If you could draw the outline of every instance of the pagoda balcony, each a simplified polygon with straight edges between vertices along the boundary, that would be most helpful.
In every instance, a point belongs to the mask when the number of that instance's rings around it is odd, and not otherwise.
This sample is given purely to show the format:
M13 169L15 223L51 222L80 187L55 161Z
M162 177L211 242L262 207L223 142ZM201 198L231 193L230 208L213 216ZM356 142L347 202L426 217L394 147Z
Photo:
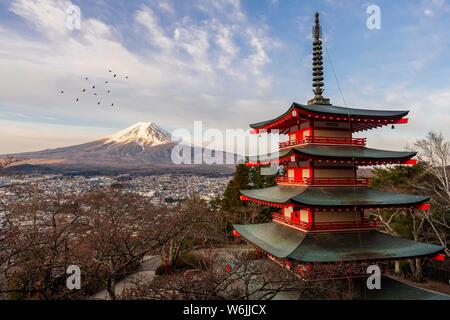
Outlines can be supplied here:
M366 138L351 138L329 137L314 137L309 136L305 137L280 143L279 146L282 149L304 144L314 144L335 145L359 146L364 147L366 144Z
M278 185L295 185L318 186L368 186L370 182L370 178L295 178L283 176L278 176L276 179Z
M301 229L307 231L323 231L338 230L371 229L375 229L378 225L376 221L370 221L366 219L364 221L346 222L324 222L316 223L312 224L300 221L294 221L280 213L273 213L272 216L274 222L282 223L287 225Z

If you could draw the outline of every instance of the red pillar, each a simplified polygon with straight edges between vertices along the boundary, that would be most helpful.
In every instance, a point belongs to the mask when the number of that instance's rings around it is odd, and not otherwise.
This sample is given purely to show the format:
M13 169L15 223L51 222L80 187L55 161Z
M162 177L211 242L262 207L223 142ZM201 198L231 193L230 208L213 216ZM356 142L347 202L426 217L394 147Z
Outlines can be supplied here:
M314 224L314 218L313 209L309 208L307 209L308 211L308 224L312 227Z

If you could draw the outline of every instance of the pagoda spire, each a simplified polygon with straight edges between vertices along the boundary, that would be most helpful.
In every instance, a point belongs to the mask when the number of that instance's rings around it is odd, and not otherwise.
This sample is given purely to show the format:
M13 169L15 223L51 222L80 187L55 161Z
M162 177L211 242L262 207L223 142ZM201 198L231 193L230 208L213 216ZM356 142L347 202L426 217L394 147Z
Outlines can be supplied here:
M319 14L317 11L315 14L315 23L312 34L313 38L313 86L314 98L308 101L309 105L317 104L326 105L330 105L330 100L322 96L324 90L323 88L324 84L323 65L322 38L322 32L321 27L319 21Z

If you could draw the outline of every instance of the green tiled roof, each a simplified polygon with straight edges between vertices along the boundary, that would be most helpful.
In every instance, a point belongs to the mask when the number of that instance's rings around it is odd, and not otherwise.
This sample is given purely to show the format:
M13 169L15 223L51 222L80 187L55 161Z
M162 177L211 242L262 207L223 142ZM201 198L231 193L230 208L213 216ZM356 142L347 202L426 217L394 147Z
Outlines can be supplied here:
M260 156L259 161L263 162L268 161L274 161L278 159L295 155L300 155L309 158L340 160L364 160L368 161L373 160L386 160L384 161L393 160L397 161L408 160L415 156L418 152L409 152L382 150L362 147L340 146L330 146L322 145L308 144L301 147L286 149L276 153ZM253 161L257 159L248 159Z
M398 159L409 159L413 157L418 153L414 152L402 152L376 149L361 147L338 147L334 146L312 145L306 145L305 147L299 148L295 148L294 151L297 154L302 154L308 156L323 158L330 158L338 160L341 159L349 159L374 160L381 159L379 160Z
M342 187L328 188L324 187L320 188L310 187L303 193L292 198L293 202L314 206L367 206L371 207L384 206L406 206L418 204L428 201L431 197L413 195L401 194L381 191L364 187Z
M270 123L280 119L290 113L296 108L304 110L315 114L340 116L345 117L368 118L391 119L399 119L407 115L409 111L376 110L360 109L336 106L332 105L305 105L297 103L293 103L293 105L283 114L278 117L273 119L252 124L249 126L255 129L261 128Z
M382 110L377 110L363 109L344 107L337 106L331 105L305 105L297 103L292 104L298 108L306 110L314 113L321 114L340 115L344 116L365 117L390 118L400 118L405 116L410 112L408 111Z
M306 237L306 233L285 227L284 227L277 223L265 223L263 224L241 225L234 225L233 227L245 238L260 248L280 258L285 258L291 255L303 241Z
M306 191L307 187L280 186L274 186L268 188L249 190L241 190L241 193L245 196L255 199L280 204L285 204L289 203L292 198Z
M433 255L443 250L443 246L421 243L385 234L375 230L371 231L350 232L306 233L272 222L263 224L247 225L234 225L235 229L246 239L267 252L279 258L287 258L308 263L317 262L336 262L372 260L399 259Z
M407 195L381 191L365 187L300 187L278 186L268 188L251 190L240 190L243 195L253 199L280 204L291 203L313 207L351 207L355 206L362 207L408 207L428 201L430 197L425 196Z

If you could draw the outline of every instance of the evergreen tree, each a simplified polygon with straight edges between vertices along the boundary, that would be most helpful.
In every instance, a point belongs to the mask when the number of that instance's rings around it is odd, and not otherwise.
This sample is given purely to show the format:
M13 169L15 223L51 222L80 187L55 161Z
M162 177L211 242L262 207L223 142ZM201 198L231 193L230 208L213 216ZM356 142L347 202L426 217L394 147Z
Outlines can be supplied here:
M275 185L275 176L262 175L259 167L249 167L243 164L238 164L233 179L229 183L224 193L224 196L222 202L222 209L227 210L236 209L241 207L245 205L245 202L241 201L240 198L241 195L240 190L258 189L263 188L269 187Z
M227 210L234 209L243 205L243 203L240 199L240 190L248 188L249 184L249 168L243 164L238 164L233 179L229 183L226 188L222 202L222 209Z
M370 186L376 189L398 193L417 194L418 192L414 186L419 179L423 178L424 167L422 163L417 164L419 165L411 166L396 166L389 168L382 168L374 169ZM406 214L407 210L400 211L400 213L393 216L391 215L399 210L390 208L381 210L381 213L385 219L390 221L389 225L395 233L405 238L413 239L412 215Z

